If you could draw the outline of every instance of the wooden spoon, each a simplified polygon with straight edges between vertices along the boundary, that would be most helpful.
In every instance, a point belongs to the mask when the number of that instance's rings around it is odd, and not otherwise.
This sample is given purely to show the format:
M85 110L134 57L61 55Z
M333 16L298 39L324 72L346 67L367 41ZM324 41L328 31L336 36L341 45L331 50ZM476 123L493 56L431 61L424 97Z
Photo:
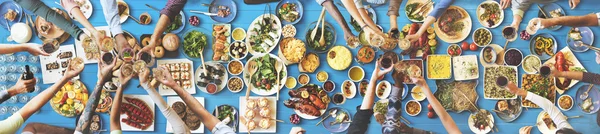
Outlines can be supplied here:
M502 50L497 53L496 62L496 64L500 65L504 64L504 53L509 42L509 40L507 40Z
M325 30L324 32L325 28L325 22L324 15L320 16L322 17L321 20L322 18L321 25L321 34L319 42L320 45L323 46L325 45L325 41L324 36ZM315 31L314 29L313 31Z
M314 39L315 35L316 37L316 32L319 25L325 13L325 7L323 7L319 18L315 26L315 27L311 33L310 38L310 39Z

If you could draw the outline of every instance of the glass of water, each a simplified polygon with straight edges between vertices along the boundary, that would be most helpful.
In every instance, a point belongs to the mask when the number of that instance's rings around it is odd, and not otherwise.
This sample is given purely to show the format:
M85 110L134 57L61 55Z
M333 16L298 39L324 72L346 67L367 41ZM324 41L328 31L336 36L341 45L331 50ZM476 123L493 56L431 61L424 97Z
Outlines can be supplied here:
M1 56L0 54L0 63L5 62L6 62L6 56L2 54Z
M10 113L12 114L16 113L19 109L19 107L17 106L11 106L9 110Z
M39 69L37 66L30 66L30 71L35 74L36 73L38 73Z
M0 73L5 74L3 73L7 73L7 68L9 67L2 65L0 65Z
M30 63L38 63L39 61L39 57L38 56L30 55L29 55L28 59Z
M16 56L16 60L19 62L26 62L28 58L27 57L27 56L23 54L20 54Z
M34 88L34 92L32 93L39 93L41 89L40 88L37 84Z
M16 58L15 55L5 55L6 59L6 62L15 62Z
M13 104L17 102L18 100L16 99L19 99L15 96L12 97L7 100L7 102Z
M19 75L14 73L13 74L9 74L8 79L9 81L13 82L17 82L19 78Z
M6 106L0 106L0 115L4 115L4 114L8 113L8 107Z
M29 101L29 97L26 95L22 95L18 96L18 99L19 103L23 103L24 104L28 102Z
M7 90L8 89L5 85L1 84L0 85L0 91Z
M25 72L26 70L25 66L23 65L21 66L16 66L18 67L17 71L18 70L17 72Z
M0 74L0 82L4 82L8 81L8 77L7 79L8 76L5 74Z
M7 67L7 71L8 73L12 73L17 71L18 66L13 64L14 65L8 65Z

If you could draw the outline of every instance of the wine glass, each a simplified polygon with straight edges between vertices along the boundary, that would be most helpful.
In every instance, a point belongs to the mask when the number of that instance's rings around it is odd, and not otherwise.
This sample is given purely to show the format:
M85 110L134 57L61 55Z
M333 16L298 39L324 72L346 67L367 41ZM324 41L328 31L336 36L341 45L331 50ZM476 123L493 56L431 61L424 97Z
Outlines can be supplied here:
M39 61L39 57L37 56L31 55L30 54L28 58L30 63L38 63Z
M26 55L22 54L20 54L16 56L16 61L19 62L24 62L28 60L26 59L28 59Z
M5 55L6 59L6 62L15 62L16 58L14 55Z

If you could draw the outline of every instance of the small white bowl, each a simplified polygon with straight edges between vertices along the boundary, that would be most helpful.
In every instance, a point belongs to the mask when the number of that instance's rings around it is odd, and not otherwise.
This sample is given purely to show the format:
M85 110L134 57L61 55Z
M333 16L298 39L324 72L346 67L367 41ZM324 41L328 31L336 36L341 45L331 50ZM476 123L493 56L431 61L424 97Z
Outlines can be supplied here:
M316 75L317 79L316 77L317 81L322 82L324 82L328 80L328 76L329 76L327 72L325 71L319 71ZM318 75L320 73L324 73L325 75L325 79L323 80L319 80Z
M482 27L480 28L478 28L473 32L472 37L473 37L472 39L473 43L474 43L479 47L484 47L489 45L492 41L493 37L492 33L489 29ZM476 42L475 41L475 31L477 31L478 30L483 30L487 31L490 35L490 41L485 43L486 44L479 44Z
M507 64L507 60L506 59L507 55L506 55L509 51L514 50L515 50L521 54L521 60L519 64L517 65L513 65L517 67L518 67L522 64L524 59L523 57L524 57L522 52L518 49L514 48L511 48L507 49L504 53L504 55L503 60L504 58L504 63L505 65L514 66L512 65Z
M232 31L232 39L236 41L241 41L245 39L246 37L247 32L246 34L246 32L243 28L239 27L237 28L236 28L233 30ZM236 40L238 39L233 38L233 31L236 31L236 30L240 30L243 31L244 35L243 37L242 35L242 39Z
M574 103L574 101L572 97L568 95L565 94L565 95L560 96L558 100L557 105L560 109L564 111L568 111L573 107ZM560 106L560 98L564 98L562 97L567 97L570 101L571 99L571 106L565 109Z
M355 97L357 91L357 87L356 87L355 83L349 80L346 80L342 83L341 87L342 93L347 99L351 99ZM346 83L349 83L350 85L349 89L350 93L346 93L346 91L344 89ZM345 94L350 94L348 95Z
M420 103L418 101L414 100L411 100L407 102L405 106L404 104L404 111L410 116L417 116L420 112L421 114L422 108L422 107ZM414 102L418 104L419 108L418 112L415 114L410 114L407 110L408 103L411 103L409 102Z
M305 73L303 73L299 75L297 79L298 83L302 86L306 85L306 84L310 83L310 77ZM301 83L300 78L302 76L306 76L308 79L306 83Z
M236 76L234 76L230 78L229 79L227 82L227 88L233 93L237 93L242 91L245 85L243 81L240 77ZM229 84L229 80L230 81L234 79L240 79L242 81L242 85L240 90L236 91L234 91L230 88Z
M348 71L348 78L354 82L360 82L362 79L363 81L363 79L365 75L364 69L359 66L355 66L351 67ZM355 79L357 80L351 78L351 76L350 72L353 68L357 68L361 71L362 75L362 77L358 79Z
M540 58L538 56L532 55L527 55L529 56L525 56L522 61L523 63L522 62L523 71L527 73L528 74L534 74L538 73L539 67L543 66L542 65L542 62ZM527 58L532 58L540 62L539 66L538 68L534 68L534 69L532 72L531 70L529 71L526 70L525 67L527 64L526 62L525 64Z
M378 98L383 99L387 99L391 92L391 86L390 82L389 82L385 80L384 80L380 82L379 82L376 87L377 91L376 89L376 94ZM386 87L383 91L382 95L380 96L379 97L380 90L378 90L379 88L383 83L384 85L385 83Z
M227 67L227 71L232 75L240 75L243 71L243 70L245 67L243 63L244 62L242 62L238 60L232 60L228 63ZM229 69L229 65L232 65L230 64L234 62L239 62L240 63L242 68L241 67L242 71L240 71L240 72L235 74L231 72L230 67Z
M422 90L423 90L422 88L418 86L414 86L411 91L410 93L414 100L418 101L422 101L426 99L426 97ZM417 89L420 91L415 91ZM413 93L414 92L416 93Z
M292 76L288 76L286 82L287 82L291 80L295 83L294 84L293 87L288 86L287 83L285 85L288 89L292 89L296 87L297 86L297 82L296 78L295 78Z

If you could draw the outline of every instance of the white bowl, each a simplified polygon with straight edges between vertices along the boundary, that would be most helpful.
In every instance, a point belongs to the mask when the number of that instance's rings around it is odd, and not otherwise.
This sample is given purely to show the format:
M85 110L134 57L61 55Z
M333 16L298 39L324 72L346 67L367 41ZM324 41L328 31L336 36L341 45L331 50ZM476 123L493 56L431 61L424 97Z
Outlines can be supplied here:
M558 100L557 101L557 105L560 109L564 111L568 111L573 107L574 103L574 101L572 97L568 95L565 94L565 95L560 96ZM570 99L572 103L571 102L571 106L565 109L561 107L560 107L559 103L560 105L560 98L563 98L561 97L566 97Z
M298 76L297 80L300 85L303 86L310 83L310 78L306 73L302 73ZM308 79L309 80L305 83L301 83L300 78L302 76L305 75Z
M527 73L528 74L534 74L538 73L539 68L540 67L542 66L542 62L540 58L538 56L532 55L527 55L529 56L525 56L522 61L523 63L522 62L523 71ZM525 69L526 63L525 64L527 58L531 58L536 59L541 63L539 63L539 67L537 68L533 68L535 69L532 71L528 71Z
M228 63L227 67L227 71L232 75L240 75L243 71L243 70L245 67L243 63L244 62L242 62L238 60L232 60ZM230 64L234 62L239 62L242 66L241 67L242 71L239 71L241 72L234 74L235 73L231 73L231 71L229 67L229 65L232 65Z
M523 63L524 58L523 57L523 53L518 49L514 48L511 48L507 49L504 53L503 60L504 58L504 64L506 65L518 67ZM511 51L509 50L514 50L518 51L521 55L521 60L519 64L517 65L511 65L507 64L506 56L507 52Z
M357 91L357 87L356 87L355 83L349 80L345 80L341 85L342 94L348 99L351 99L355 97ZM344 89L345 85L343 84L348 83L350 84L349 90L350 92L348 96L344 95L347 94L345 90Z
M480 28L478 28L473 32L472 37L473 37L472 39L473 43L474 43L479 47L483 47L488 45L492 42L493 36L490 30L486 28L482 27ZM490 41L485 43L486 44L479 44L476 42L475 41L475 31L479 30L482 29L486 31L490 34Z
M420 112L421 114L422 108L422 107L420 103L418 101L414 100L411 100L407 102L405 106L404 104L404 111L410 116L417 116ZM419 105L419 109L417 113L415 114L410 114L407 110L408 103L409 103L411 102L415 102Z
M348 71L348 78L354 82L360 82L362 79L363 81L363 79L365 75L364 69L359 66L355 66L351 67ZM351 76L350 74L350 70L354 69L352 68L358 68L361 72L363 74L362 77L358 78L360 79L355 80L350 77Z
M414 100L418 101L422 101L426 99L426 97L422 90L423 90L422 88L418 86L414 86L410 92L410 93ZM418 89L420 90L415 93L411 93L414 92L415 92L416 89Z
M237 93L242 91L245 85L243 81L240 77L236 76L232 76L227 82L227 88L233 93ZM237 91L233 91L230 87L229 85L229 81L233 80L231 79L236 79L236 78L241 80L242 84L241 89Z
M379 87L383 84L385 84L387 86L383 91L382 95L380 97L379 95L380 91L378 90L376 90L376 94L378 98L382 99L386 99L390 95L392 88L391 90L391 86L390 82L389 82L385 80L384 80L380 82L379 82L375 88L378 89L379 89Z

